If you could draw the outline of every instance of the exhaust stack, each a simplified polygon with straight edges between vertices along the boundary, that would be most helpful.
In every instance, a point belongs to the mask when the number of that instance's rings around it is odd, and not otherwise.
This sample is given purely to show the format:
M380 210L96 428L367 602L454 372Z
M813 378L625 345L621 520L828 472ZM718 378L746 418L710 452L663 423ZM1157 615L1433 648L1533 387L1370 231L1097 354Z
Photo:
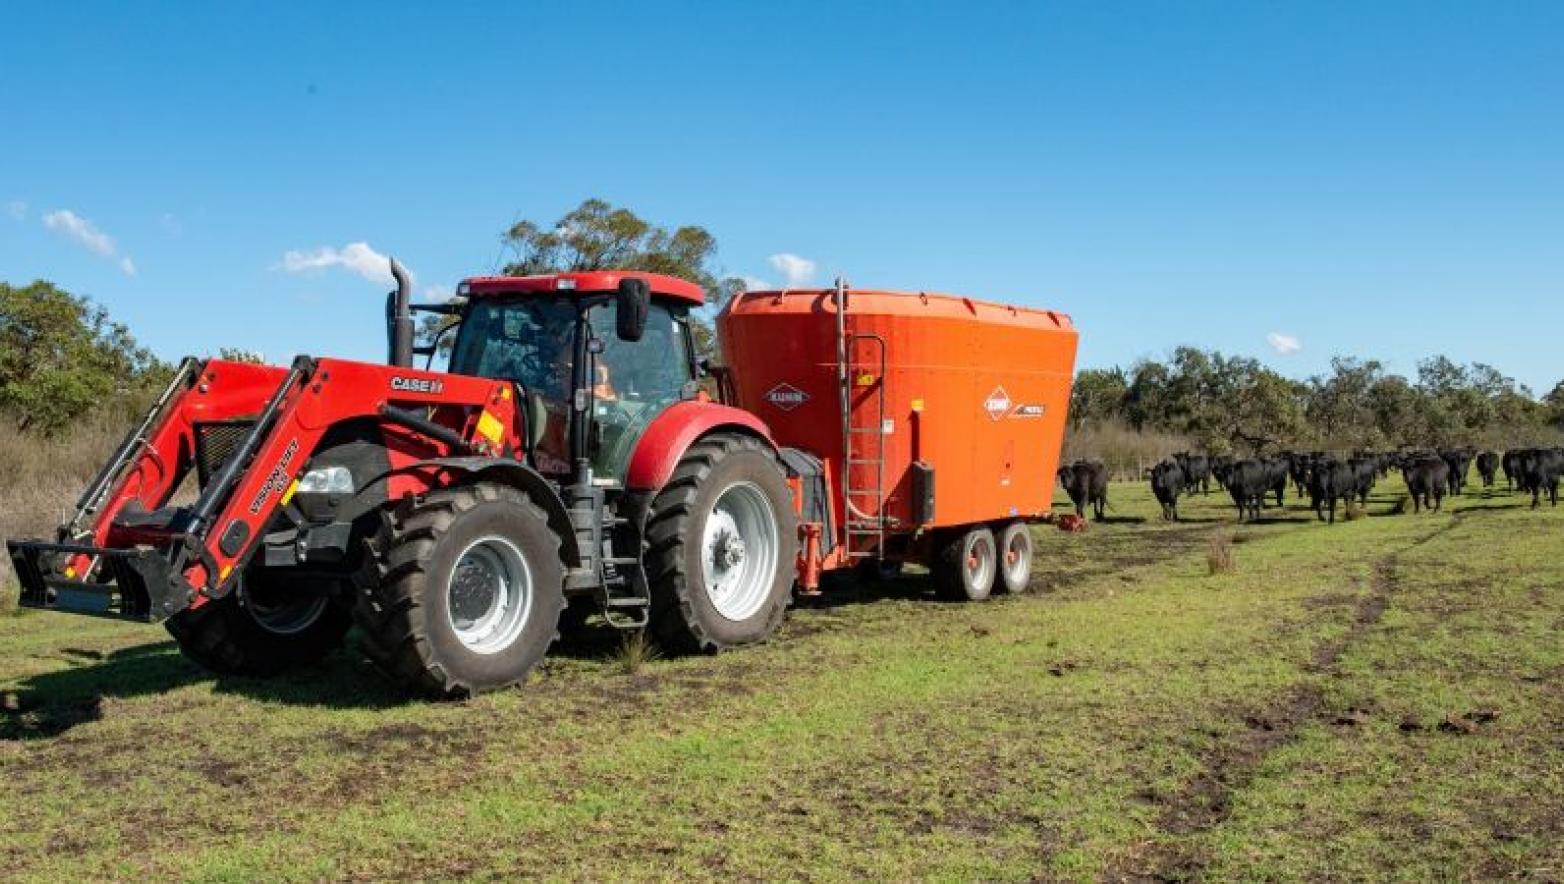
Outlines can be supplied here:
M414 326L410 309L411 281L405 269L393 256L390 260L390 271L397 284L396 290L388 294L386 307L388 342L388 364L403 367L411 367L413 358Z

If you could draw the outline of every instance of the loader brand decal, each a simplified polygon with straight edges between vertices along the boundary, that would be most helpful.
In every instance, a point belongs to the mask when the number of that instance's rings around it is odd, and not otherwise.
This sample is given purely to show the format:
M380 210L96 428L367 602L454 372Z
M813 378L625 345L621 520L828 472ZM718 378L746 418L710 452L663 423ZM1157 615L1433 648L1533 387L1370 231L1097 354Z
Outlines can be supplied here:
M1017 419L1040 418L1046 413L1046 406L1041 404L1022 404L1017 406L1010 414L1010 418Z
M766 401L784 411L790 411L802 405L811 398L808 394L786 383L782 383L775 386L765 393L763 397Z
M290 479L289 467L299 448L298 439L294 438L289 443L263 485L257 492L249 507L249 512L252 516L258 515L271 495L279 493L288 486Z
M393 376L390 381L390 388L394 391L420 393L434 395L440 394L443 390L443 381L436 379L417 378L397 376Z
M1010 410L1012 401L1002 386L995 388L983 402L983 407L992 420L998 421Z

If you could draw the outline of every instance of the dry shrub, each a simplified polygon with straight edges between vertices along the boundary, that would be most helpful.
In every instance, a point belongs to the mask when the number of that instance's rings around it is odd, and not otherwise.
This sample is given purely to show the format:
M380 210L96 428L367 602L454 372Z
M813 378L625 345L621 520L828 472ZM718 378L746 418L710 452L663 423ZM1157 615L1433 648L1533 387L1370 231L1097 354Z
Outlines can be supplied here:
M124 436L132 419L115 411L88 418L52 437L19 431L8 421L0 421L0 538L44 537L52 539L55 528L69 516L76 500ZM0 607L14 603L15 582L8 558L0 558Z
M1085 425L1068 430L1064 445L1063 464L1083 459L1100 461L1107 465L1112 479L1138 481L1144 477L1144 471L1177 451L1192 450L1196 447L1189 439L1179 435L1149 431L1137 431L1121 421L1113 420Z
M660 655L657 649L646 636L644 630L635 630L625 634L614 656L614 660L622 672L627 675L634 675L640 672L644 665L658 659Z
M1209 539L1207 547L1207 561L1210 575L1224 574L1233 572L1235 568L1235 557L1233 536L1229 531L1222 529L1212 533Z
M1367 512L1365 507L1360 504L1348 503L1345 509L1344 515L1345 521L1356 521L1367 517Z

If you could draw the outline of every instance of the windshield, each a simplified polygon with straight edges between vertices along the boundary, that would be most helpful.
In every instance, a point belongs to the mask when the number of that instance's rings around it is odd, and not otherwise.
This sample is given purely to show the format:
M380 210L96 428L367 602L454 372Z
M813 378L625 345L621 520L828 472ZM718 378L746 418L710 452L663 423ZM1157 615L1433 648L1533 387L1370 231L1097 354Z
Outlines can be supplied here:
M527 390L551 399L569 399L574 335L577 310L574 301L546 298L529 298L520 300L501 301L481 300L472 305L463 323L449 368L454 373L514 381Z
M595 307L588 316L593 335L604 347L595 362L594 394L595 416L599 429L592 453L595 474L605 479L621 480L637 442L651 420L686 394L686 386L692 378L683 324L665 304L650 304L643 336L638 342L625 342L617 337L614 306Z

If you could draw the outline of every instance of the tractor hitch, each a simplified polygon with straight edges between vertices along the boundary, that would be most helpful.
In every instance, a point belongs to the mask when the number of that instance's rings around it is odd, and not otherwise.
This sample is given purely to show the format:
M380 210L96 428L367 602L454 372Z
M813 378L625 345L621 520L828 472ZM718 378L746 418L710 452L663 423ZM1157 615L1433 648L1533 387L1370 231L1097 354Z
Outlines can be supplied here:
M195 598L195 591L172 569L165 552L151 548L118 549L32 540L7 542L8 551L21 586L20 605L27 607L142 622L159 622L185 609ZM61 557L88 556L97 563L84 578L69 578L55 570Z

